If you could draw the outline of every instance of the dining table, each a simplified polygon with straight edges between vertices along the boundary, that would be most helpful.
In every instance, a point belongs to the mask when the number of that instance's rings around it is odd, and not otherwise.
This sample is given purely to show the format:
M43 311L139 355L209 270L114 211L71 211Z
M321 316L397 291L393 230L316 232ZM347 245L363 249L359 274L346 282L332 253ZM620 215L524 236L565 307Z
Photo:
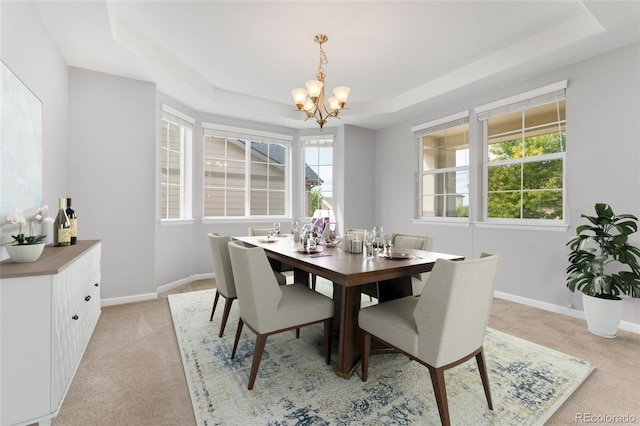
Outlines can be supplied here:
M294 282L309 285L309 275L314 274L333 282L334 318L334 332L338 337L337 375L346 379L351 377L360 360L360 351L358 325L358 313L361 306L361 287L368 284L377 284L379 289L379 302L411 295L411 276L431 271L437 259L464 260L463 256L438 252L392 247L389 252L375 251L371 259L360 253L352 253L339 247L328 247L320 245L310 253L290 235L285 234L276 236L238 236L233 238L247 245L263 248L268 258L276 263L280 262L293 267Z

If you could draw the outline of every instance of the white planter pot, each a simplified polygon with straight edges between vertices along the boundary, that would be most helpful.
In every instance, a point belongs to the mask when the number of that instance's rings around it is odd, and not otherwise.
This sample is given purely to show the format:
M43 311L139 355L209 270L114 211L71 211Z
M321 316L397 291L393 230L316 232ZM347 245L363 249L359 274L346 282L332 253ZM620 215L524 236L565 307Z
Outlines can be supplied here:
M622 317L624 302L622 299L618 300L594 297L583 294L583 305L588 328L588 331L597 336L608 338L616 338L618 328Z
M46 243L39 243L41 244L21 245L14 245L6 246L7 253L13 262L18 263L24 263L36 261L42 253Z

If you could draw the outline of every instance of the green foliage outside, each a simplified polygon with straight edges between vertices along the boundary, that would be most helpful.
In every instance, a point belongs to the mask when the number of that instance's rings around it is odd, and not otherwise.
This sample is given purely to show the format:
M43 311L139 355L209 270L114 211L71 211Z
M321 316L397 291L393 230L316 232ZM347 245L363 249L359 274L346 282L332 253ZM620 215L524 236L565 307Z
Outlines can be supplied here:
M310 210L310 215L312 216L314 212L318 209L321 209L323 199L323 195L320 187L315 187L311 189L310 196L310 203L311 201Z
M459 205L456 208L457 213L457 217L469 217L469 206Z
M560 158L542 161L526 162L518 164L489 165L488 174L488 217L499 218L551 219L556 220L562 219L563 207L563 162ZM489 145L489 157L491 162L533 157L546 154L557 153L565 151L565 134L562 132L524 138L524 146L522 139L511 140Z

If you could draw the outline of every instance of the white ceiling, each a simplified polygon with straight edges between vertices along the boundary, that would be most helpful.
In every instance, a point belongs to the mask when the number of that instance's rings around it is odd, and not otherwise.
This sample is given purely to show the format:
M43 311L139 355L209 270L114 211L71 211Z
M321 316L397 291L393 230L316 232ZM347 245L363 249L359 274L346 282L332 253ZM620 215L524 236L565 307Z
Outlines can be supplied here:
M327 126L346 123L376 130L407 119L453 95L464 96L465 91L507 80L527 78L595 55L640 40L640 1L302 1L175 1L35 1L38 10L68 65L156 83L159 91L198 111L280 125L297 129L318 128L312 120L304 122L304 114L295 112L290 91L316 76L319 59L318 45L313 39L317 33L325 33L330 40L323 46L329 62L325 67L327 91L344 84L352 88L341 122L331 119Z

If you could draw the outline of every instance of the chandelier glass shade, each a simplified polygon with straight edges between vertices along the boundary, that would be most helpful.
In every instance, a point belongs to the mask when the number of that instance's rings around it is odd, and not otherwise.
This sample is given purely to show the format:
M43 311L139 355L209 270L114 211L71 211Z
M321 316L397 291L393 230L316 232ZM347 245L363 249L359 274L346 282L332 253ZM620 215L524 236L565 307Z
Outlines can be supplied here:
M323 43L328 42L328 37L322 33L315 36L315 40L320 46L320 60L316 80L310 80L305 85L307 89L297 88L291 91L297 110L306 113L308 119L312 117L316 119L321 131L328 118L332 117L337 118L339 113L345 106L350 91L349 87L343 86L337 87L333 89L333 96L327 100L325 99L324 88L325 74L323 68L328 62L327 58L322 47Z

